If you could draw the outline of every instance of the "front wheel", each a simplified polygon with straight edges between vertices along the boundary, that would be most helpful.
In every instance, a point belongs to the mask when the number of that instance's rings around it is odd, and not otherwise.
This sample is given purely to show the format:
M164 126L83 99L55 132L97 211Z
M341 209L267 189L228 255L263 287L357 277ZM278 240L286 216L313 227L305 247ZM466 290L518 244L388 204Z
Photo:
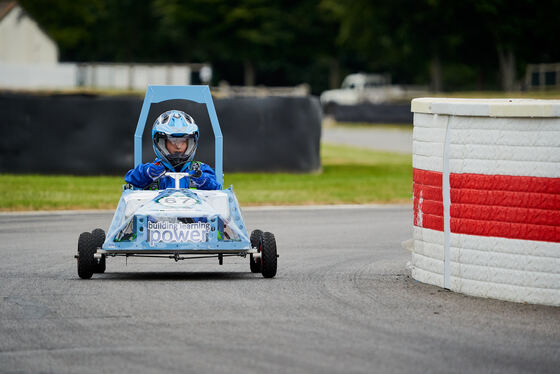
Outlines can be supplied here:
M262 237L262 246L261 255L262 273L263 277L267 278L271 278L275 276L277 271L277 250L275 238L273 234L269 232L265 232Z
M92 234L88 232L83 232L79 237L78 245L77 268L79 277L83 279L87 279L91 278L94 272L95 268L95 262L94 255L96 251L96 247L94 239Z

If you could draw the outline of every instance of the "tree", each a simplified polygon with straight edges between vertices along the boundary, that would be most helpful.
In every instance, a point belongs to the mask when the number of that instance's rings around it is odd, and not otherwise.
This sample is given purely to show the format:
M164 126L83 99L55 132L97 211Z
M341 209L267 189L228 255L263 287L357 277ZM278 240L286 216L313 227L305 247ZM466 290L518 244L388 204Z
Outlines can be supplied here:
M237 84L293 85L308 81L316 93L339 84L342 74L363 70L391 73L395 83L430 83L434 90L495 86L498 79L505 90L516 88L525 63L554 62L560 60L560 51L556 46L559 27L551 16L560 12L560 0L475 0L455 1L433 0L357 0L349 1L327 0L175 0L19 0L22 5L58 43L62 61L153 62L210 62L214 67L215 84L221 78Z
M157 0L155 4L162 19L162 28L172 30L173 42L177 45L184 45L188 50L197 51L189 56L212 60L225 60L244 67L245 85L254 85L256 81L256 65L262 60L276 55L275 50L278 45L286 44L292 36L285 27L285 18L280 6L280 1L258 0L245 0L234 2L213 0L213 1L190 0L186 1L168 0Z
M29 12L58 44L62 61L96 61L121 62L166 61L169 56L166 52L162 55L160 45L165 44L166 34L160 32L157 18L153 11L151 0L121 0L117 1L105 0L56 0L48 1L20 0L24 9Z

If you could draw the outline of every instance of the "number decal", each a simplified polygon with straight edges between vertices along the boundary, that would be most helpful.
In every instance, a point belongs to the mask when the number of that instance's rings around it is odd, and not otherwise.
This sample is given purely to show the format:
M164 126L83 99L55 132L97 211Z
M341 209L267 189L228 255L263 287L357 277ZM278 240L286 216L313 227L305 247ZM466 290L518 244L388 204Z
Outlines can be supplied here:
M191 207L197 203L198 202L194 199L189 197L183 196L171 196L165 197L159 200L158 202L162 205L169 207L180 208L187 208Z

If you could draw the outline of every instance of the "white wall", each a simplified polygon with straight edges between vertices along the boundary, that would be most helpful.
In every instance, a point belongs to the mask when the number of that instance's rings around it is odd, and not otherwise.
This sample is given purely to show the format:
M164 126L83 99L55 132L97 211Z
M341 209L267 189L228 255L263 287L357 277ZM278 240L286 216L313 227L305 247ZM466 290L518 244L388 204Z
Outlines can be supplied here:
M0 88L9 89L50 89L71 88L76 86L77 67L76 64L69 63L67 64L28 64L4 63L0 62Z
M148 85L190 85L192 68L190 64L172 65L124 64L79 64L73 63L39 64L4 63L0 60L0 89L52 89L86 87L91 88L128 90L145 90Z
M76 86L100 88L145 90L148 85L189 85L191 81L190 77L192 69L188 64L175 65L167 64L152 65L150 64L101 64L90 63L78 65L78 73L79 77L77 81Z

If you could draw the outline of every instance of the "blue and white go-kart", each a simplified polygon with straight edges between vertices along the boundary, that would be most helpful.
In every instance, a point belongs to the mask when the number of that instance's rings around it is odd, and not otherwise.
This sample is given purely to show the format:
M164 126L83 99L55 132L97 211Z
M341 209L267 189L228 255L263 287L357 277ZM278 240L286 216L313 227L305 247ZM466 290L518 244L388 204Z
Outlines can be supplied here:
M124 189L107 234L101 228L80 234L78 242L77 266L79 278L88 279L95 273L105 273L107 257L123 256L130 257L164 257L177 261L186 259L216 257L221 265L225 256L249 257L251 273L260 273L267 278L275 277L277 270L277 251L275 238L272 233L254 230L249 237L232 187L222 190L199 190L179 188L179 179L192 177L189 173L166 172L175 180L175 187L159 190ZM148 86L135 134L134 151L135 166L142 162L142 136L151 104L174 99L189 100L206 105L215 137L215 168L217 180L223 186L222 135L210 92L207 86Z

